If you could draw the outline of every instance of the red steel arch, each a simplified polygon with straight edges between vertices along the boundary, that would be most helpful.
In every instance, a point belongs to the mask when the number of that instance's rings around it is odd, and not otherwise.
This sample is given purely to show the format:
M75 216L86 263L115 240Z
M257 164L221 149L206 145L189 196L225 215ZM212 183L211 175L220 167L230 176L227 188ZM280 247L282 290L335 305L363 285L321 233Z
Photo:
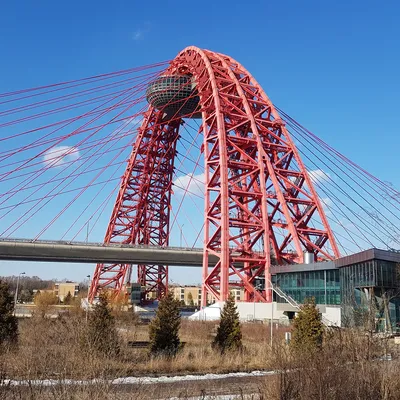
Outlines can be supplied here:
M228 56L195 47L187 47L171 63L165 75L193 75L200 100L205 172L205 214L202 301L205 306L208 292L218 301L225 301L229 294L229 287L234 285L245 288L245 300L271 301L271 292L256 290L255 283L258 276L270 281L271 255L278 264L303 262L304 252L312 252L316 261L339 258L339 251L312 181L284 124L272 103L259 85L243 66ZM179 128L183 121L179 116L165 119L165 113L150 106L146 113L124 175L105 238L104 243L148 244L168 246L172 178ZM93 278L89 296L91 301L100 289L111 287L120 292L131 273L131 266L118 264L109 265L98 264ZM149 291L156 291L158 299L166 293L168 282L168 267L162 265L138 266L138 281ZM208 258L210 254L216 255L219 261L210 267Z

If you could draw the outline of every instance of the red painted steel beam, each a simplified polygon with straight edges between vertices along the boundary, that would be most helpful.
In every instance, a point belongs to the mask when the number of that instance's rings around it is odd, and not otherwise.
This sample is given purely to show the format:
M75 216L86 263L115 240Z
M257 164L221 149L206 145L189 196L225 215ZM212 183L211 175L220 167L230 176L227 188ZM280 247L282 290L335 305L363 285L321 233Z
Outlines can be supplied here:
M169 123L160 123L161 115L155 109L150 109L146 114L128 163L110 221L104 242L109 243L142 244L164 246L168 246L171 192L173 168L176 151L180 120L176 119ZM99 290L111 287L118 292L122 290L126 280L130 278L131 266L126 264L114 264L110 265L98 264L96 268L91 287L89 297L92 301ZM168 285L168 267L161 265L138 265L138 280L146 289L145 293L155 291L159 299L166 293Z

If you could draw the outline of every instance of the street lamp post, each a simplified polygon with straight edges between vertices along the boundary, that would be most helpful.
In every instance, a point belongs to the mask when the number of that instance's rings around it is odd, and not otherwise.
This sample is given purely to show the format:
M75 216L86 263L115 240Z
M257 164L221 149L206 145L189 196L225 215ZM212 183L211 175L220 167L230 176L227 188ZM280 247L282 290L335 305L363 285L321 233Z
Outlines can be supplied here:
M21 274L20 272L17 279L16 292L15 290L14 307L14 316L16 313L16 308L17 304L18 296L19 283L21 275L25 275L25 272L21 272Z
M88 243L89 235L89 229L91 218L89 218L88 222L87 220L86 229L87 227L86 232L86 243Z
M256 295L254 292L253 301L253 321L255 321L256 308L255 303L256 305ZM255 290L259 290L263 288L261 286L260 284L255 286L254 285Z
M88 320L88 314L89 304L89 300L86 305L86 323ZM90 278L91 276L89 275L87 275L88 281L88 294L89 296L90 284L91 283Z
M255 308L255 302L256 296L254 292L253 297L253 322L255 322L255 311L256 313Z
M180 247L182 247L182 243L183 231L184 224L182 224L180 228Z
M267 289L271 290L272 294L271 303L271 310L270 329L270 345L272 348L273 344L273 321L274 315L273 317L274 306L273 295L274 291L273 286L271 281L269 281L269 283L270 287Z
M271 314L270 331L270 342L271 348L273 345L273 310L274 306L273 302L273 298L272 297L271 306Z

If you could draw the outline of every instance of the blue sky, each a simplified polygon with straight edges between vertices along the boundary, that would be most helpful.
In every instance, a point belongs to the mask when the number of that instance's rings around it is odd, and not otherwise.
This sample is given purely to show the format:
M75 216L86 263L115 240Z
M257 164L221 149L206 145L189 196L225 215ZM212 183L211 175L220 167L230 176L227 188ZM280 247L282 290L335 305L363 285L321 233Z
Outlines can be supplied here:
M237 1L169 2L107 1L26 1L4 1L0 18L0 93L93 75L171 59L185 46L194 45L228 54L240 61L257 79L274 103L334 147L379 177L399 187L398 160L400 114L398 110L400 93L400 46L399 3L391 0L380 3L373 1L307 1L290 0L283 2L254 1L245 3ZM50 278L67 278L80 280L93 271L93 266L66 266L45 264L35 265L23 265L27 273ZM0 262L1 274L18 272L19 265ZM188 272L184 275L187 282L200 282L200 273ZM177 280L182 274L174 271L171 278ZM98 231L96 236L101 237L104 231Z

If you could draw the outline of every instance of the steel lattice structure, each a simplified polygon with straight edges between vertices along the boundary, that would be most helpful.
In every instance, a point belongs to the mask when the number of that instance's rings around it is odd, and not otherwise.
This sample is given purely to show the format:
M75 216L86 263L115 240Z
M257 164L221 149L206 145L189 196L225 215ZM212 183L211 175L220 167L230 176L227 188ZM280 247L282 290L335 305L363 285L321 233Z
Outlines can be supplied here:
M260 276L270 281L271 255L281 264L303 262L304 252L311 252L318 261L339 257L339 250L312 181L286 128L274 106L260 86L245 68L228 56L190 46L175 57L166 72L166 76L189 76L194 83L200 106L189 115L176 112L172 115L161 107L156 108L151 105L146 113L124 175L105 238L105 243L149 244L163 246L168 246L173 171L180 126L195 113L201 113L205 175L204 255L202 281L202 300L204 306L209 292L219 301L227 300L230 284L245 287L245 300L271 301L270 289L263 292L255 289L255 280ZM98 264L93 278L89 297L93 299L99 290L110 287L120 291L131 273L131 265L110 265ZM149 291L156 291L158 299L165 294L168 286L168 267L163 265L138 266L138 281ZM209 254L217 255L219 261L214 265L209 265ZM318 221L322 228L315 228L314 221ZM185 106L178 102L179 110Z

